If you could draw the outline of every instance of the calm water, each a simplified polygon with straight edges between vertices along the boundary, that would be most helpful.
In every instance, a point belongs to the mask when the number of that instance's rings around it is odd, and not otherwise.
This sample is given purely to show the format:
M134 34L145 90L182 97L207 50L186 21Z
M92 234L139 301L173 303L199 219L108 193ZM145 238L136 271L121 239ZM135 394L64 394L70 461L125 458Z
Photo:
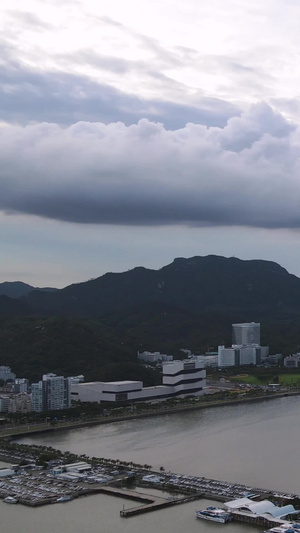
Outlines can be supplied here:
M197 475L241 483L259 487L300 493L298 462L300 427L300 397L277 399L269 402L229 406L155 418L122 422L58 433L45 434L32 438L24 438L21 442L50 445L62 450L69 450L79 454L84 453L90 456L118 458L143 464L147 463L156 468L163 466L167 470L179 473ZM139 532L152 533L158 530L164 533L181 533L187 528L190 533L205 533L223 529L227 533L248 533L260 530L238 524L220 525L194 519L194 510L200 503L192 503L127 519L121 519L118 514L124 503L125 508L133 505L131 501L99 495L70 502L32 510L21 506L9 506L0 501L1 524L16 532L24 528L34 533L41 531L45 533L80 533L84 532L93 533ZM202 501L199 507L203 507L212 502Z

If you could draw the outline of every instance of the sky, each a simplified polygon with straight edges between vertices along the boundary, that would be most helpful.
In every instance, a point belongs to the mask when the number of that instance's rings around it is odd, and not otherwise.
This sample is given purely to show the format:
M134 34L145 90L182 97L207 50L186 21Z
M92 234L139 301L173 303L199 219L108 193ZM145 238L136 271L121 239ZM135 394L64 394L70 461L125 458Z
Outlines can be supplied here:
M0 282L20 280L38 287L62 287L100 276L107 272L122 272L137 266L158 269L179 257L215 255L276 261L293 274L300 276L300 92L299 29L300 6L298 0L187 0L180 2L173 0L73 0L11 0L0 7Z

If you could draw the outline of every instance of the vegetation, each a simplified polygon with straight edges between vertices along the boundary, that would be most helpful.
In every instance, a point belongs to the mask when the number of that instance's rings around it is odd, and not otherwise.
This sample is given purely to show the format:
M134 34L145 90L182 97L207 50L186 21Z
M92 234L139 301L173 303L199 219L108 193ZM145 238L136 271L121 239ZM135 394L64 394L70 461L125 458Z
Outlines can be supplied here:
M59 460L62 465L78 461L84 461L95 465L100 464L113 467L118 466L119 470L126 468L135 468L147 470L151 470L153 466L146 464L142 465L131 461L130 462L113 459L90 457L84 454L78 455L72 453L68 451L63 452L50 446L21 444L13 442L7 439L0 439L0 456L2 451L8 452L12 455L17 454L23 458L18 463L24 465L25 461L30 462L35 461L37 465L40 465L46 467L50 461L56 462Z
M117 380L125 378L142 380L145 386L160 384L160 374L138 363L136 357L137 350L159 351L183 358L182 348L188 348L198 355L222 344L231 345L231 323L253 320L261 323L261 344L270 346L270 352L287 355L298 350L300 345L300 280L289 274L277 264L266 261L242 261L235 258L209 256L186 259L180 258L158 271L139 268L120 274L107 274L99 278L67 287L53 292L43 291L31 291L26 296L14 299L0 294L0 339L1 351L0 364L8 365L20 377L25 377L32 381L38 381L43 373L52 372L65 376L83 374L87 380ZM256 375L260 383L266 380L262 375Z
M135 379L143 381L145 386L160 384L160 374L139 363L136 357L136 352L131 350L112 334L112 328L104 325L100 321L71 319L52 317L45 318L31 317L18 318L4 318L0 319L1 364L11 367L18 377L25 377L34 382L41 379L42 374L50 372L66 376L84 374L86 380L95 380L110 381L124 379L125 372L128 379Z
M247 369L247 373L229 376L227 375L226 379L228 379L232 382L237 383L255 385L267 385L271 383L278 383L279 385L293 387L300 387L300 373L298 369L294 369L287 372L287 369L283 368L271 368L269 369L257 367L250 368L252 369Z

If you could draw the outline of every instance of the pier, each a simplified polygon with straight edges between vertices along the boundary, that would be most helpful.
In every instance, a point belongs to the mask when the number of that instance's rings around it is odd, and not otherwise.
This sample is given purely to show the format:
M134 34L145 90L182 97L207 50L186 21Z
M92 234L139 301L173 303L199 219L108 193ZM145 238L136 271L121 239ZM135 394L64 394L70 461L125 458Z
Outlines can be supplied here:
M155 496L147 496L148 503L140 506L127 509L120 510L120 516L127 518L132 516L173 506L183 504L188 502L198 500L204 496L200 493L192 495L184 496L175 498L175 497L164 498Z

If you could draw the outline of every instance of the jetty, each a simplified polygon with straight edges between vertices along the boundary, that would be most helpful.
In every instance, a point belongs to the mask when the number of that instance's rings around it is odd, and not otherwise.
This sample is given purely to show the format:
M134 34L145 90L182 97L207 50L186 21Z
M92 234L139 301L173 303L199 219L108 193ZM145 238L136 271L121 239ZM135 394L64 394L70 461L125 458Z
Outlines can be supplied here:
M124 507L120 512L120 516L126 518L152 511L160 510L160 509L173 506L182 504L200 499L203 497L202 493L197 493L197 494L181 496L182 497L171 497L165 498L154 496L147 495L145 499L145 497L140 501L144 501L143 505L126 509ZM126 494L122 494L123 497L127 497Z

